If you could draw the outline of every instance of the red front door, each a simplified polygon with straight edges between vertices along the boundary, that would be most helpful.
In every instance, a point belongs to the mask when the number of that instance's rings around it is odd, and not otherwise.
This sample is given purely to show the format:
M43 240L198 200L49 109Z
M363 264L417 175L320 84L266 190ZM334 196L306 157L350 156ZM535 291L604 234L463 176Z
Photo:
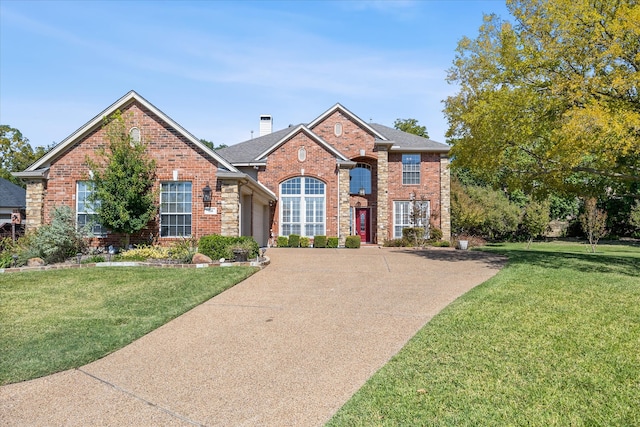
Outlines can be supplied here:
M369 233L370 225L370 218L369 220L370 210L367 208L356 208L356 232L361 238L362 242L370 242L370 231Z

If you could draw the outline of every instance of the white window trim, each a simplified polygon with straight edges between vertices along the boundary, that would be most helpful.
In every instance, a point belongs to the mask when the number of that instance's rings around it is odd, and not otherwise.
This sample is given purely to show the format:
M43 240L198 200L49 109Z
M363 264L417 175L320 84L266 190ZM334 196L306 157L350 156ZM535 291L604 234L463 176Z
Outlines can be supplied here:
M315 236L306 234L306 226L311 224L318 225L322 224L323 234L326 234L327 191L327 184L318 178L302 176L298 176L286 180L279 184L279 190L280 198L283 202L279 211L279 235L286 236L290 234L284 234L283 230L285 225L284 219L284 203L285 199L299 199L299 212L298 210L299 221L295 222L287 222L287 224L299 224L300 228L300 236L311 237ZM321 211L322 222L306 222L307 206L307 199L322 199L322 213ZM305 194L305 181L308 179L318 180L323 186L323 194ZM282 194L282 186L292 179L300 179L300 194ZM317 218L318 211L314 210L314 217ZM315 201L309 203L317 203Z
M159 233L161 238L168 238L191 237L193 234L193 183L190 181L164 181L160 183L159 227ZM163 198L164 193L162 189L165 185L169 186L173 184L188 184L191 186L191 202L188 204L189 210L188 212L170 212L172 211L162 212ZM163 220L163 216L168 216L171 215L177 215L185 217L189 216L191 218L189 227L191 232L187 234L178 234L174 235L172 234L162 235ZM183 224L179 226L184 229L185 225ZM188 194L186 191L181 194ZM183 206L187 206L186 201Z

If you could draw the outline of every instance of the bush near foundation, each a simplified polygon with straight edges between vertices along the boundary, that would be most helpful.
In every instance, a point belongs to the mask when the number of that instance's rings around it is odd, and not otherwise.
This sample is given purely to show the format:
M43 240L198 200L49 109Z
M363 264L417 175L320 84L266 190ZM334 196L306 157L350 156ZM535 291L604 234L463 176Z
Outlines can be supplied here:
M321 235L316 235L318 236L314 236L314 248L326 248L327 246L327 236Z
M345 246L347 248L360 248L361 244L361 239L359 235L351 235L353 236L348 236L346 237Z
M308 237L300 237L300 247L303 248L309 248L310 246L310 238Z
M285 236L278 236L277 241L277 247L289 247L289 239Z
M288 238L288 243L289 247L291 247L296 248L300 246L300 235L294 234L290 234Z
M329 237L327 240L327 247L330 248L338 248L339 244L339 238L337 237Z
M230 248L235 245L248 245L251 249L248 255L249 259L257 257L259 252L259 245L252 237L244 236L237 237L216 235L215 234L201 237L198 246L198 251L214 260L223 259L233 259L234 256Z

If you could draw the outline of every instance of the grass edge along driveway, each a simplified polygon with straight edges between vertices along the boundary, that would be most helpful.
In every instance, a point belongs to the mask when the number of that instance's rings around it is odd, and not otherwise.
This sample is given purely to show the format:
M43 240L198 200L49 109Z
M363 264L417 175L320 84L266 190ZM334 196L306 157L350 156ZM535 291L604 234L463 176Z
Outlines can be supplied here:
M225 268L175 269L140 267L91 268L0 274L0 385L32 379L84 365L112 353L245 279L259 269L251 267L238 266Z
M485 249L509 256L508 265L496 276L462 296L430 321L410 342L362 387L329 422L329 426L384 426L411 425L434 426L522 425L535 426L596 425L621 426L640 425L640 248L636 245L600 245L596 254L587 253L583 244L548 243L535 245L526 251L523 244L496 245Z

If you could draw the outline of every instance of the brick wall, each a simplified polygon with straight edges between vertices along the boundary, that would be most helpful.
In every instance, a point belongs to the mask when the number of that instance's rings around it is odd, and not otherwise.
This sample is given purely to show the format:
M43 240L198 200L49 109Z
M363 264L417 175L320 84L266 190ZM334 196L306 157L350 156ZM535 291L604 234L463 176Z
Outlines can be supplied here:
M220 232L221 223L220 206L220 194L214 191L211 206L218 207L218 215L204 215L204 206L200 197L202 188L208 184L215 189L217 167L214 161L209 159L193 144L140 104L133 102L122 111L122 115L128 127L137 127L141 130L142 140L147 146L147 152L156 162L156 174L157 182L155 190L159 189L159 182L174 180L174 170L177 174L177 181L192 181L192 235L198 236ZM75 211L76 205L75 198L77 181L88 179L87 157L96 158L96 150L105 147L107 143L104 130L99 128L80 139L51 165L44 202L44 221L49 222L51 218L51 211L54 206L68 205ZM159 238L159 230L157 224L137 236L132 236L132 243L147 241L150 237ZM119 245L122 236L113 235L101 240L100 244L112 244ZM161 238L158 243L168 244L177 239Z
M394 152L389 152L388 203L387 207L389 211L389 234L392 238L393 216L393 201L410 200L410 195L413 191L418 199L430 200L431 223L437 227L442 229L440 200L441 192L441 157L439 153L421 153L420 184L412 185L402 185L402 153Z
M338 214L338 182L335 156L303 132L299 132L269 155L266 168L258 170L258 180L272 191L279 197L279 184L287 179L300 176L306 176L316 178L326 183L326 235L331 236L338 236L338 230L337 220ZM276 204L272 223L270 227L276 235L280 233L279 214L280 205ZM306 158L303 162L298 160L298 152L303 146L306 152Z

